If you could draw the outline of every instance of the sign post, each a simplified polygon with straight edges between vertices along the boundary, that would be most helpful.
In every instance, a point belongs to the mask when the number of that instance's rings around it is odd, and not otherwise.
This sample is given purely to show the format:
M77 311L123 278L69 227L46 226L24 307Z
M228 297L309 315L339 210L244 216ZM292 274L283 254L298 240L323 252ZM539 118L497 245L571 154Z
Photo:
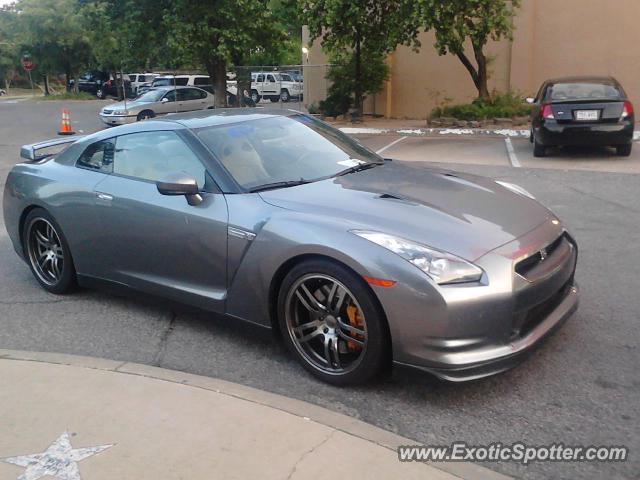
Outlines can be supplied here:
M30 54L25 54L24 56L23 54L21 61L23 69L28 72L29 79L32 92L32 96L35 96L34 91L32 78L31 71L35 68L35 64Z

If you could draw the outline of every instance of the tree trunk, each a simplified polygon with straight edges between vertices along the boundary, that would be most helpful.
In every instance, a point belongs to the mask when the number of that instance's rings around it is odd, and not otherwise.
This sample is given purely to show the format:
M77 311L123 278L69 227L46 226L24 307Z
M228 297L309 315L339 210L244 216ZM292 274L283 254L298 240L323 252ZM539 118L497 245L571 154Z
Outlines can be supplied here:
M479 44L473 44L474 55L478 66L477 71L477 77L476 86L478 90L479 98L486 100L490 100L490 94L488 88L487 60L483 50L483 45Z
M49 96L50 94L49 88L48 73L47 75L46 73L42 75L43 79L44 87L44 94L45 96Z
M359 30L356 30L356 41L355 56L354 95L356 115L358 120L362 118L363 108L362 76L361 59L361 39Z
M214 104L216 108L223 108L227 106L226 85L226 61L223 59L217 58L213 58L206 62L207 71L212 82L214 90Z

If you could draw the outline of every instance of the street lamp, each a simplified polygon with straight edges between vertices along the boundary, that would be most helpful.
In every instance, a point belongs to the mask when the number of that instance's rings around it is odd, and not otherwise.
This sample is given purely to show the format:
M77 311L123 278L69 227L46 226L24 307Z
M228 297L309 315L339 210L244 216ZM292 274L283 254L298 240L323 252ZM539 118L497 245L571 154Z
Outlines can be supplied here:
M305 46L303 46L301 50L302 50L302 52L305 57L307 64L309 60L309 49Z

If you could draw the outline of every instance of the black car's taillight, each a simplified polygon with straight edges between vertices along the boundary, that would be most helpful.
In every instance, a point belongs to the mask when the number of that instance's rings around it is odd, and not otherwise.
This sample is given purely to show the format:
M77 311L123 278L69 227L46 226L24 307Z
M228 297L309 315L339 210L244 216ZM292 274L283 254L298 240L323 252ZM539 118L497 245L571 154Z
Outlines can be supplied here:
M623 109L621 117L624 118L630 117L634 113L633 106L631 102L627 100L624 101Z
M554 119L554 115L551 106L551 104L545 103L546 104L542 104L540 114L543 119Z

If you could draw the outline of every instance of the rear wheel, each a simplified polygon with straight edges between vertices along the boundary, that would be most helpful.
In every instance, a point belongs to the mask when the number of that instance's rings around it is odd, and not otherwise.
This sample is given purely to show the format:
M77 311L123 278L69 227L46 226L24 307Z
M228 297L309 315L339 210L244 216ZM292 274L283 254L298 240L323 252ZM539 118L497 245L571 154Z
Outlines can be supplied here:
M345 267L326 260L314 260L299 264L289 272L283 281L278 297L278 313L280 326L285 342L301 364L311 373L325 382L340 385L364 382L381 371L388 359L389 337L384 315L363 280Z
M280 96L280 100L285 103L290 101L290 95L288 91L289 90L283 89L281 92Z
M102 99L106 98L106 93L104 89L102 88L98 88L96 92L96 96L98 99Z
M546 147L539 143L535 137L534 137L533 141L534 145L534 149L533 151L534 157L545 157L546 155Z
M257 90L252 90L251 93L251 98L253 101L253 102L257 104L260 101L261 97L258 93Z
M76 284L76 273L68 244L61 229L50 214L43 209L37 208L28 213L24 223L23 238L23 248L33 275L43 288L51 293L60 294L69 292Z
M616 152L618 156L626 156L624 157L630 156L632 149L632 144L630 143L631 144L619 145L621 146L616 146Z

